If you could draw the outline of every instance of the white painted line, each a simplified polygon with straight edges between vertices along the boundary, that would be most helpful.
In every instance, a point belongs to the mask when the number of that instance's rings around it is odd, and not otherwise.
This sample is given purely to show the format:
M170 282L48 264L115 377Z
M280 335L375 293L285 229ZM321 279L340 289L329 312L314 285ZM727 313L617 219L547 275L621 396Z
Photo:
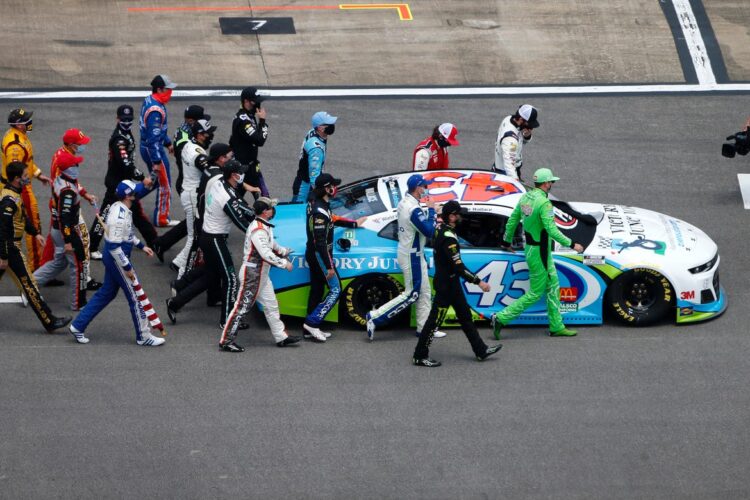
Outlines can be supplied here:
M19 296L0 296L0 303L4 304L19 303L23 304L23 299Z
M288 98L374 97L378 97L485 96L543 95L629 94L656 93L750 92L750 83L732 83L718 84L714 82L710 84L657 84L633 85L553 86L485 87L437 87L415 88L310 88L288 89L261 89L258 93L269 97ZM0 100L31 101L51 100L130 99L144 98L148 94L148 90L94 90L80 91L68 90L62 91L48 90L46 91L0 91ZM206 89L184 90L177 89L172 93L176 97L208 98L213 97L239 97L240 89Z
M745 209L750 209L750 174L744 174L741 173L737 174L741 192Z
M672 0L677 16L679 22L683 32L687 46L691 56L699 84L716 84L716 80L711 63L710 59L707 53L706 47L691 6L689 0Z

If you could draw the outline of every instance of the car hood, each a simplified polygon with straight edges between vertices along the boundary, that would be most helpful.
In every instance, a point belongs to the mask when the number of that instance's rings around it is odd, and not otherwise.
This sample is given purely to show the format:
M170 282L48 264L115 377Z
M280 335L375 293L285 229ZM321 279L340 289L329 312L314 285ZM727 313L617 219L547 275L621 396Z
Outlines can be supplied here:
M578 203L570 203L572 207L580 212L589 214L595 217L597 224L595 236L584 252L588 255L600 255L610 258L616 258L624 264L628 262L637 263L655 259L662 260L677 258L689 267L700 265L713 258L717 252L717 245L700 229L688 223L670 216L641 208L610 204Z

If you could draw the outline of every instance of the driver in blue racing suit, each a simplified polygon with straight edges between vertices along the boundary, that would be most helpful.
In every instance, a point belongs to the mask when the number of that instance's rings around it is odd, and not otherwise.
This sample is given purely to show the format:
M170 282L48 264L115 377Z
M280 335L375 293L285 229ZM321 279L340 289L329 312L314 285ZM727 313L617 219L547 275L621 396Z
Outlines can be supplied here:
M311 121L312 127L305 137L301 150L297 175L293 184L293 195L292 202L299 203L304 203L308 201L311 186L314 186L317 178L322 173L326 158L327 140L329 136L334 134L337 117L332 116L323 110L314 114Z

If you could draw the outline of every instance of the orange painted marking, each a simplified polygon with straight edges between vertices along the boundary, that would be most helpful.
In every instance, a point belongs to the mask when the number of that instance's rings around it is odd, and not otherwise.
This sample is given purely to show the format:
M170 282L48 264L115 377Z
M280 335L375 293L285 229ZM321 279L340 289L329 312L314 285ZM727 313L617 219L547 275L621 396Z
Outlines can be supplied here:
M197 7L193 6L153 7L128 7L127 12L174 12L239 11L273 11L316 10L363 10L386 9L396 9L399 15L400 20L405 21L414 20L408 3L375 3L373 4L354 4L324 5L300 6L213 6L203 6Z
M413 19L408 3L381 3L379 4L340 4L339 8L343 10L358 10L381 9L397 9L401 21L409 21Z

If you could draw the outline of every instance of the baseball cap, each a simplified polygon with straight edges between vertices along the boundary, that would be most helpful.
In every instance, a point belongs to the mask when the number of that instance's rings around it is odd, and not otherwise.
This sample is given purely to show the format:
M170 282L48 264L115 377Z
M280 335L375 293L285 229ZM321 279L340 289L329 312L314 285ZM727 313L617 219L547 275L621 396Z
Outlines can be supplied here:
M422 186L427 186L433 182L425 179L419 174L414 174L409 177L407 181L407 185L408 191L414 191L417 187Z
M258 94L257 88L253 87L247 87L242 90L241 95L241 101L245 100L245 99L253 101L257 103L264 101L266 97Z
M117 185L116 190L116 195L118 199L122 199L126 196L134 192L136 188L136 184L131 180L123 180Z
M274 208L278 203L278 199L265 197L260 197L254 202L253 209L257 215L270 208Z
M211 116L204 113L204 108L199 105L190 105L185 109L184 114L184 118L188 119L188 118L196 120L202 119L209 120L211 119Z
M133 121L134 113L132 106L126 104L120 105L117 109L117 118L123 121Z
M548 168L539 168L534 172L532 180L536 183L553 182L561 179L558 177L554 176L552 170Z
M459 146L460 144L456 137L458 133L457 128L453 124L449 123L442 123L438 128L439 131L448 142L452 146Z
M311 120L312 128L316 128L322 125L332 125L336 123L337 117L333 116L328 113L324 111L319 111L313 115Z
M30 122L32 118L33 111L27 111L22 108L17 108L12 110L9 114L8 119L8 123L12 125L15 124L26 124Z
M517 112L518 115L526 121L528 122L528 128L538 128L540 124L537 119L538 112L534 107L528 104L523 104L525 105L520 106Z
M465 213L467 211L463 208L462 208L459 202L455 200L450 200L444 205L443 205L441 213L444 220L451 214L461 213Z
M204 133L212 134L218 127L211 125L208 119L198 119L192 126L192 130L193 134Z
M228 144L222 143L216 143L211 146L209 150L209 160L214 161L221 156L223 156L232 151L232 148Z
M225 173L236 173L243 174L247 172L248 166L238 161L238 160L234 159L227 161L224 165L222 169Z
M80 156L75 156L65 151L65 154L59 154L56 158L55 162L57 167L61 170L64 170L70 167L77 166L84 161L84 158Z
M164 75L160 74L155 76L152 80L150 84L152 88L166 88L173 89L178 86L173 82L171 80L168 75Z
M341 179L335 178L330 174L326 173L323 173L316 178L315 185L316 188L320 188L325 187L329 185L337 186L341 184Z
M71 128L66 131L62 137L62 142L65 144L69 144L84 145L90 143L90 138L84 134L79 129L75 128Z

